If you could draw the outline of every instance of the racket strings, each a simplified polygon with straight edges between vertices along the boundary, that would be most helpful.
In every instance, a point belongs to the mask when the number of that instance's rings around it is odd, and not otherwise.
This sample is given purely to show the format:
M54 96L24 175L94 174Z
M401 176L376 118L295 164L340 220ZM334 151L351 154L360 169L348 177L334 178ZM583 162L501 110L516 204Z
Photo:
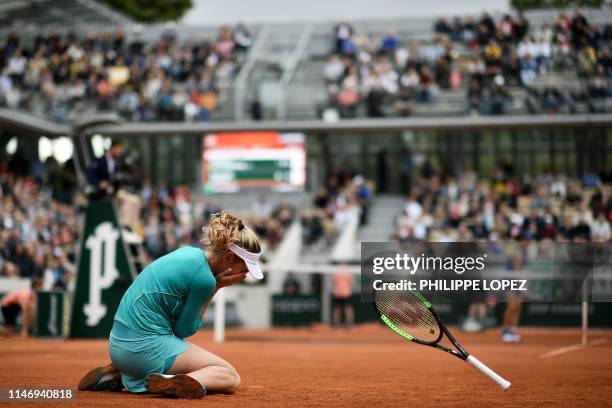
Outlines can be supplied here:
M440 339L441 333L440 324L431 311L427 306L423 305L424 300L417 291L376 291L374 295L375 308L398 328L421 342L434 343Z

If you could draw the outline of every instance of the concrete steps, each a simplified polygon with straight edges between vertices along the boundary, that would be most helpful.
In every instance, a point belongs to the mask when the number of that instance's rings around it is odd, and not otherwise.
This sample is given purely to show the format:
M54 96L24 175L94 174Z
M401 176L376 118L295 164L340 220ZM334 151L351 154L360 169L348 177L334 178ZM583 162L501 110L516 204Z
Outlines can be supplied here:
M360 228L358 235L360 241L374 242L387 241L390 239L394 231L394 222L397 215L403 208L404 197L400 195L381 195L375 197L372 202L370 208L368 223Z

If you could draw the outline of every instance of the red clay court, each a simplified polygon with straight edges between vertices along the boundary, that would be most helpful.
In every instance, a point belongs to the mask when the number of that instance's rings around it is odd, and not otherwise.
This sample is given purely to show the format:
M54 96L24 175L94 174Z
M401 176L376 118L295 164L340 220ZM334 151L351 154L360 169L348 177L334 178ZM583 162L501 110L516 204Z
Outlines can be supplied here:
M508 407L542 407L553 406L596 407L609 406L612 399L612 331L591 331L592 346L564 352L563 348L580 342L580 331L571 329L524 329L522 344L501 344L497 330L491 330L484 334L466 334L451 328L466 349L514 383L509 391L505 393L469 365L432 348L417 345L402 339L383 326L371 324L357 327L350 331L316 327L308 329L240 330L227 329L227 342L220 344L212 343L212 331L201 331L191 341L225 358L237 368L242 378L242 386L235 395L210 395L199 401L175 400L154 396L113 393L79 392L75 400L79 407L129 408L146 406L181 407L188 405L204 405L208 407L277 407L302 406L340 407L435 406L472 407L485 406ZM50 340L13 338L0 340L0 356L3 368L0 372L1 387L58 387L75 389L80 376L93 367L107 362L107 342L100 340ZM7 403L5 406L62 406L61 402L45 403ZM541 357L555 350L561 353L548 357Z

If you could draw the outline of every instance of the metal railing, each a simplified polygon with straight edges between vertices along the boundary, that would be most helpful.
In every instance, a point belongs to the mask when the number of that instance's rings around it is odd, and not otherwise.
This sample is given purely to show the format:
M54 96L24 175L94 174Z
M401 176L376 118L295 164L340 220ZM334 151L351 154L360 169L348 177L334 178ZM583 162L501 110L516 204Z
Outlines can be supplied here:
M304 59L305 52L311 37L314 30L314 25L310 24L303 28L287 68L283 74L280 81L280 94L279 103L277 108L278 118L281 119L285 119L288 100L287 99L288 89L299 64Z
M234 83L234 120L240 120L244 118L244 112L245 96L248 78L250 77L251 72L268 37L270 32L270 26L266 24L260 31L248 55L247 59Z
M65 136L71 134L72 128L67 125L55 123L46 119L39 118L33 115L28 113L4 108L0 108L0 130L14 130L20 133L37 136L46 136L50 137Z
M471 131L516 129L521 130L572 128L604 128L612 126L612 114L577 114L561 116L541 115L532 115L472 117L425 118L361 119L349 119L330 122L319 120L295 121L267 121L253 122L249 121L235 122L167 122L127 123L119 125L111 125L92 128L92 131L109 136L158 136L172 134L186 136L227 131L273 131L304 132L310 134L325 134L336 132L343 135L368 133L385 134L407 131Z
M117 24L122 25L132 24L133 22L130 18L111 8L92 0L75 0L84 7L88 8L101 15L107 18Z
M346 119L333 122L327 122L320 120L294 121L282 121L278 120L254 122L249 121L235 122L150 122L137 123L129 122L88 127L88 135L99 134L123 137L176 135L189 136L226 131L299 131L311 134L326 134L332 132L338 132L345 135L359 133L375 132L379 134L406 131L447 131L520 130L575 128L612 128L612 113L605 114L583 114L556 116L548 115L533 115L431 118ZM80 124L69 125L58 124L48 120L39 118L24 112L0 108L0 130L14 130L20 134L55 137L73 134ZM86 119L82 122L92 122Z

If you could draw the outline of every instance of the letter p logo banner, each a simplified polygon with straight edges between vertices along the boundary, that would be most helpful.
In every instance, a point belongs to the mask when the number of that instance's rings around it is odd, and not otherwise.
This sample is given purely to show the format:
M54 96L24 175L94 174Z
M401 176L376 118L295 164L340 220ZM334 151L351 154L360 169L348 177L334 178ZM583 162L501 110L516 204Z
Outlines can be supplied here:
M87 317L86 324L89 326L95 326L107 314L107 309L105 305L101 303L101 291L110 287L120 275L116 268L116 253L117 243L120 233L110 222L104 222L96 227L94 234L88 237L85 244L90 253L90 270L89 293L89 302L84 305L84 312Z
M112 327L114 316L122 297L132 280L132 271L123 242L113 206L110 202L100 202L90 204L87 209L85 224L83 231L74 300L73 300L70 338L98 338L107 337Z

